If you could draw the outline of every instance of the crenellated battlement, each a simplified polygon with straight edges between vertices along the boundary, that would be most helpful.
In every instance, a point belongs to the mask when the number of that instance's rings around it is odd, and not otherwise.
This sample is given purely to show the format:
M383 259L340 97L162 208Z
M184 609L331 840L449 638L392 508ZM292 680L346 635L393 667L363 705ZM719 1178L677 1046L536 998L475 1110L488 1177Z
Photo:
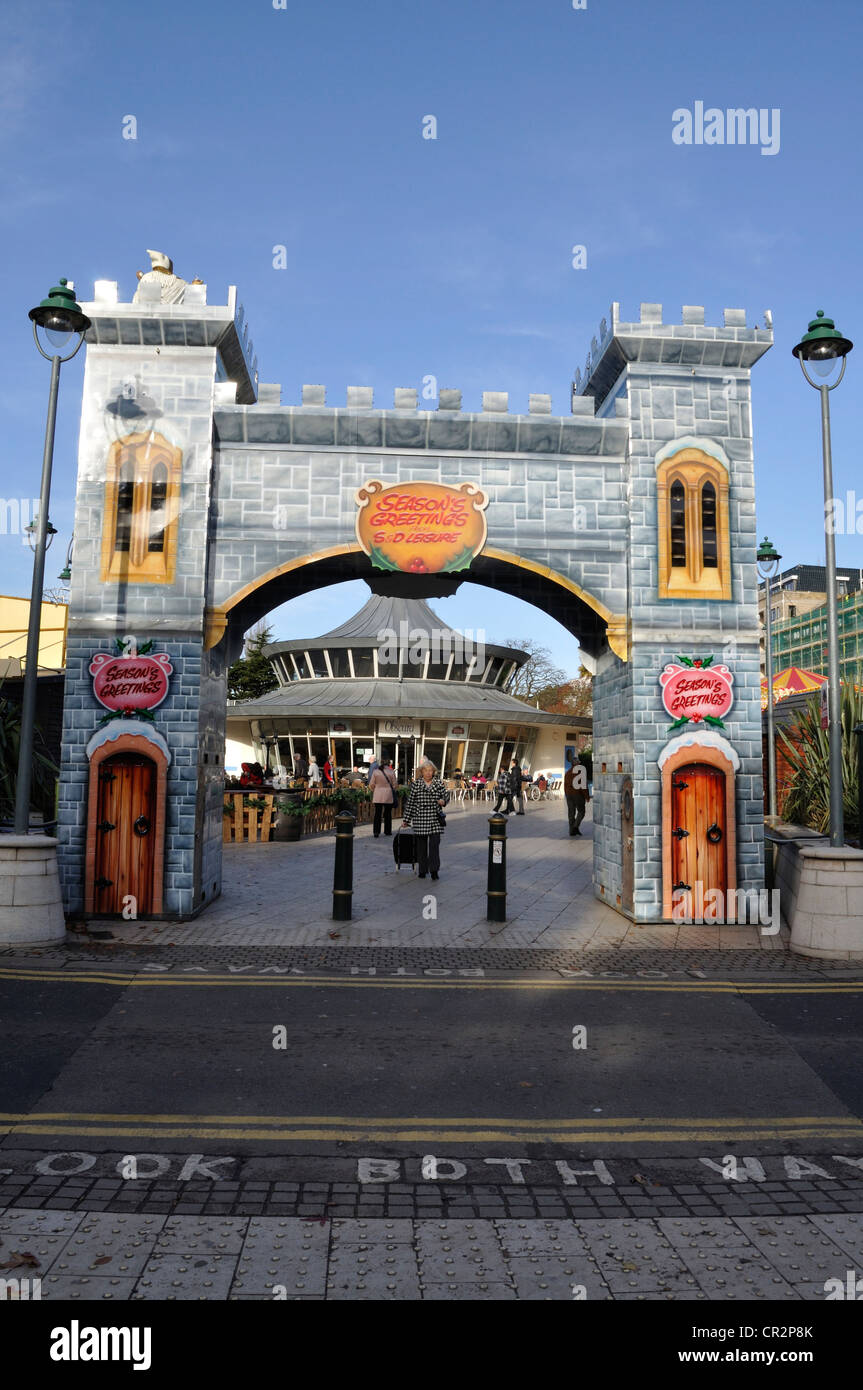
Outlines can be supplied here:
M589 394L594 397L598 408L628 363L639 362L677 367L729 369L749 369L773 343L772 311L764 311L764 327L747 327L745 309L724 308L722 326L706 325L704 306L683 305L679 322L663 323L663 305L642 301L639 321L626 321L620 318L620 303L613 302L608 317L601 320L598 338L593 336L584 369L576 369L573 382L573 403Z

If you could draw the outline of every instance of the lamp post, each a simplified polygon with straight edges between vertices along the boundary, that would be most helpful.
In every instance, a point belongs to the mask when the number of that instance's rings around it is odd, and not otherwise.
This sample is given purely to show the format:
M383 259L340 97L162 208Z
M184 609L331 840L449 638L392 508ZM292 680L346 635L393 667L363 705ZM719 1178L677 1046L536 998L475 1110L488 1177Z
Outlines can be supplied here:
M768 806L770 819L775 819L777 815L776 788L776 762L774 720L771 590L771 580L777 574L781 556L775 549L767 537L762 540L757 553L757 558L759 573L765 581L766 648L767 707L768 721Z
M848 354L854 345L838 333L832 320L819 310L802 339L791 351L798 359L807 382L820 393L821 407L828 628L828 670L830 837L832 846L841 847L844 843L842 764L842 742L835 544L833 529L828 519L832 514L833 491L829 401L829 392L837 387L843 379ZM833 382L826 381L841 360L841 368ZM821 381L813 380L806 368L808 362Z
M22 701L15 811L15 835L27 835L29 828L29 819L42 595L45 561L50 523L48 519L59 378L61 364L72 359L79 350L91 322L75 301L74 293L64 278L40 304L29 312L37 349L51 364L50 392L44 444L39 516L35 523L36 538ZM48 350L40 342L40 329Z

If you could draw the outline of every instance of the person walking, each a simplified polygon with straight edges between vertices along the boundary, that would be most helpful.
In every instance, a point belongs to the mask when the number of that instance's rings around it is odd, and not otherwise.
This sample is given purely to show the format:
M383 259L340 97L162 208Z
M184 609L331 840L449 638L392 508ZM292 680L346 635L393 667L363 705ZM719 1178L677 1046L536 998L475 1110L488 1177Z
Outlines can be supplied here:
M564 780L564 791L568 816L570 836L580 836L580 825L585 815L586 805L589 799L586 770L581 761L577 759L566 772Z
M510 776L512 795L518 807L517 815L525 815L525 800L523 788L523 784L531 780L530 775L523 772L521 767L517 760L513 759L510 770Z
M377 767L370 777L369 785L372 795L372 801L374 806L373 833L374 838L380 837L382 819L384 827L384 834L388 837L392 835L392 811L397 798L397 779L391 760L381 766Z
M308 765L308 776L310 788L318 790L322 782L322 774L314 753Z
M413 829L416 841L419 878L424 879L430 871L432 880L438 880L440 867L440 839L445 827L444 807L451 798L433 763L427 760L422 763L420 774L412 783L404 806L403 825Z
M497 780L497 800L492 812L497 815L500 811L501 803L506 799L506 809L503 814L508 815L513 814L514 810L513 799L513 782L509 772L502 770L499 774Z

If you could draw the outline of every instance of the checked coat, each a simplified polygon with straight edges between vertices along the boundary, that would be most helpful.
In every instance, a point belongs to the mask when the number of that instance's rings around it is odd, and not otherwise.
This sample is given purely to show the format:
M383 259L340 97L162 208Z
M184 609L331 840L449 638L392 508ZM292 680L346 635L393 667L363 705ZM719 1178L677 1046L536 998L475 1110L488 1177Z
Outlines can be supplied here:
M444 828L439 822L437 814L439 801L448 802L451 796L440 777L435 775L428 785L422 775L412 782L404 807L403 820L408 822L417 835L441 834Z

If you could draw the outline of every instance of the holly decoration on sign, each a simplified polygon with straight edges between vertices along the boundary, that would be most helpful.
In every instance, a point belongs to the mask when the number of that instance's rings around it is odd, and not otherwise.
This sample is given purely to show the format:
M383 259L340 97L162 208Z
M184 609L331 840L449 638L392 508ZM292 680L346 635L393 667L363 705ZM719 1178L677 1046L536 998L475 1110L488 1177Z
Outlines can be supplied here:
M129 707L125 707L107 712L99 721L99 725L103 725L112 720L119 719L144 720L155 723L155 715L151 710Z
M712 654L704 658L691 658L678 654L676 658L681 664L693 669L706 669L712 664L713 658Z
M442 568L442 572L446 573L468 568L474 556L474 550L470 547L465 547L461 552L446 563Z
M372 546L369 553L369 557L373 566L380 569L390 571L397 571L399 567L396 563L390 560L379 548Z

